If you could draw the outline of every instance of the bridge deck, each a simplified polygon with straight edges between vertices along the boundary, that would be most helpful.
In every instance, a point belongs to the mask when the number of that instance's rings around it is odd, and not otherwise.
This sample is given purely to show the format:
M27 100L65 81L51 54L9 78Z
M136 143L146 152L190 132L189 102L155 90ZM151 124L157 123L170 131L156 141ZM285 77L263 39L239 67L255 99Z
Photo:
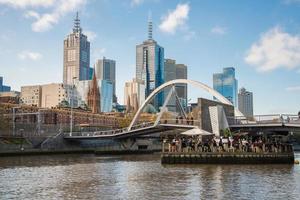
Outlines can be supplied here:
M126 129L122 129L125 130L121 132L115 131L109 131L109 133L105 132L87 132L73 133L71 137L69 134L65 134L64 138L67 139L100 139L121 138L142 135L155 133L174 129L191 129L197 127L193 125L179 124L160 124L156 126L153 125L136 129L130 131L126 131Z

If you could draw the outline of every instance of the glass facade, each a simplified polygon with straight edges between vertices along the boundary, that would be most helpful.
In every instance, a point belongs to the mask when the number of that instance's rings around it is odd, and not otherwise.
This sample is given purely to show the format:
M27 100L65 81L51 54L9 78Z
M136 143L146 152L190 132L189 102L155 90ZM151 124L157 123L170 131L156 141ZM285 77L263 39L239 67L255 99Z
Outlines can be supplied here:
M252 117L253 115L253 93L248 91L244 88L242 88L239 90L238 99L238 108L244 115L244 116L248 117Z
M88 40L87 36L83 34L80 25L80 21L77 14L74 23L73 32L66 37L64 41L64 48L63 63L64 67L63 72L63 84L73 85L73 78L79 80L89 80L90 76L89 70L90 68L90 43Z
M223 69L223 73L219 73L213 74L213 88L225 97L235 106L237 106L237 96L238 82L235 77L235 68L231 68L233 67L229 68L225 68Z
M92 80L94 71L94 68L90 67L89 70L89 80Z
M157 42L151 39L151 40L144 41L144 43L140 45L137 45L136 50L136 78L145 82L145 97L149 96L151 92L165 82L164 77L164 48L158 45ZM156 109L163 105L164 97L164 93L160 92L154 99L153 103Z
M95 66L95 71L97 79L103 80L107 80L111 82L113 86L113 102L117 102L116 91L115 87L116 81L116 72L115 74L116 68L116 62L115 60L107 59L104 56L103 59L100 59L96 61Z
M11 87L9 86L7 86L3 85L3 77L0 77L0 92L7 92L11 91Z
M112 111L113 97L113 85L111 81L107 80L99 80L100 91L101 105L101 112L110 112Z

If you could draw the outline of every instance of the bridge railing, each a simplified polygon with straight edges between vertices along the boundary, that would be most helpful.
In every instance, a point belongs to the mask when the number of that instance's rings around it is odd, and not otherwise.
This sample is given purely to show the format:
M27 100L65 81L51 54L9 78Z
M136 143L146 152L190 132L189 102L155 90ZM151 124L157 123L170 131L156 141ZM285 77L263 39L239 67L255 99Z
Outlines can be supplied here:
M236 117L228 117L227 119L230 125L239 125L258 124L290 124L288 123L296 124L300 124L300 119L298 115L281 114L277 114L275 115L256 115L250 118L238 116Z
M110 130L99 131L89 132L74 132L73 131L72 136L111 136L126 133L128 132L128 128L126 126L126 128ZM144 122L139 124L138 124L132 127L131 131L132 131L145 128L150 127L154 125L154 122ZM70 133L65 133L66 136L70 136Z
M165 124L180 125L185 125L198 126L200 121L199 120L185 119L177 119L171 118L167 118L165 119L161 119L159 123L161 124Z

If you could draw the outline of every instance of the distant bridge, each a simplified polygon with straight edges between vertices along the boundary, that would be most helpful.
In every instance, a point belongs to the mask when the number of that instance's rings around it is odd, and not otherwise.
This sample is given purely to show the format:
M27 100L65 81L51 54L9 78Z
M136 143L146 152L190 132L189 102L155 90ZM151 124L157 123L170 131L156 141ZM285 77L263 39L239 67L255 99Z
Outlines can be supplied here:
M86 132L73 132L71 136L70 133L65 133L64 139L70 139L74 140L83 139L118 139L131 137L135 137L143 135L147 135L161 132L173 130L187 130L191 129L196 128L199 121L197 120L188 120L190 121L183 120L183 121L171 119L164 119L155 125L155 122L142 123L138 125L133 126L130 131L128 128L104 131ZM292 115L260 115L258 116L254 116L254 120L260 118L260 120L256 121L240 117L236 117L230 120L228 120L232 123L229 124L230 129L234 131L264 130L283 131L300 131L300 120L298 116Z
M73 140L82 139L96 139L119 138L135 137L141 135L146 135L170 130L179 129L187 130L185 129L192 129L198 127L199 121L187 119L187 115L182 107L176 92L175 87L176 84L189 84L207 92L217 98L221 103L233 106L231 102L226 98L212 88L200 82L184 79L176 79L163 84L153 91L139 108L128 128L105 131L65 133L64 138ZM300 120L298 115L264 115L254 116L252 120L247 119L236 107L235 112L236 117L232 118L228 118L229 127L233 130L247 130L271 128L280 129L284 128L286 130L295 129L300 130ZM155 121L151 122L136 124L140 115L146 106L151 102L155 95L162 91L167 87L171 87L163 105L160 110ZM174 95L180 109L180 111L184 119L180 121L173 119L162 119L163 114L166 110L167 105L172 95Z

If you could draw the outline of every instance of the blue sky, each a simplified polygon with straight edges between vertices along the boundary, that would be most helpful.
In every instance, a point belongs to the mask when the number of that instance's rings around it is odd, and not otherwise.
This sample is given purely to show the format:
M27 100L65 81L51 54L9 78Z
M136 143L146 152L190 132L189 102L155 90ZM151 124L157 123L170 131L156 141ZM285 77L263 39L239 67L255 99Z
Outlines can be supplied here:
M116 60L117 64L117 96L122 103L124 82L134 78L135 70L135 46L147 38L147 19L151 10L154 27L153 37L159 44L165 48L165 58L177 59L177 63L185 63L188 67L188 77L193 80L197 80L212 86L212 73L221 72L223 67L235 67L239 86L243 86L254 93L254 114L289 113L297 113L300 109L300 0L250 0L246 1L232 0L225 1L209 0L191 0L187 1L167 0L0 0L0 24L1 28L0 37L0 76L4 77L5 84L11 85L14 90L20 90L20 86L56 82L62 82L63 58L63 39L71 31L75 12L79 11L83 30L88 36L91 42L91 66L95 59L105 57ZM189 95L194 101L198 96L209 97L206 93L189 88Z

